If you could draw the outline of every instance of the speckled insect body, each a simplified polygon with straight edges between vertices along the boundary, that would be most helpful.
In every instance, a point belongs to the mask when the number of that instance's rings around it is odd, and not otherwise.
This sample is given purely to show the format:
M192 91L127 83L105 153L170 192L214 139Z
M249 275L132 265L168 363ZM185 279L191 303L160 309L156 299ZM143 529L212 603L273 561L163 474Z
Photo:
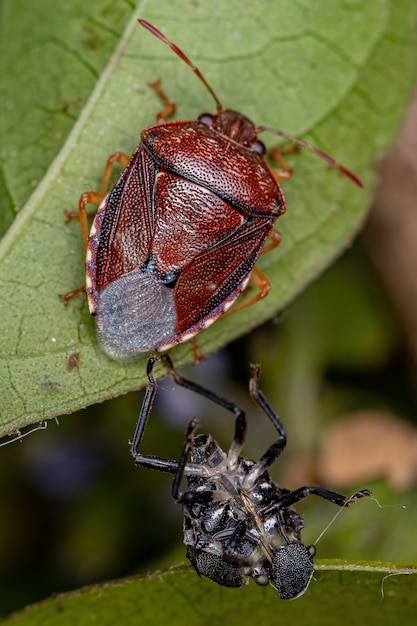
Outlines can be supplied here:
M283 424L258 387L259 366L251 366L250 395L277 429L278 437L257 462L242 457L241 452L246 436L246 415L240 408L225 398L177 374L166 354L163 359L176 383L209 399L235 416L235 433L230 449L225 453L210 434L194 435L198 422L194 418L189 424L182 453L179 462L140 453L138 449L154 400L157 387L152 368L159 359L152 357L148 363L147 372L149 380L132 444L131 453L137 465L174 474L172 496L183 508L183 532L187 555L198 574L226 587L241 587L252 579L261 586L270 584L278 590L281 599L295 598L304 593L312 577L315 546L306 546L302 541L301 532L303 525L302 520L293 507L299 501L312 494L341 506L349 506L361 498L372 495L366 489L348 497L318 486L305 486L291 491L276 485L267 470L286 448L286 433ZM180 489L183 482L187 488Z
M142 131L140 141L132 157L118 151L108 159L100 191L81 194L78 213L86 252L86 284L90 313L95 316L98 340L105 352L114 359L130 360L147 351L162 351L192 338L215 321L230 308L251 280L260 290L234 306L234 311L252 304L269 294L270 283L255 265L260 254L277 246L281 237L273 227L287 208L279 182L290 178L291 168L275 150L281 169L275 169L267 163L265 147L258 137L259 132L268 131L308 148L360 185L360 180L331 157L301 140L274 129L255 125L240 112L224 109L214 92L200 72L179 48L148 22L139 19L141 25L166 44L191 67L215 100L217 114L202 113L196 120L166 121L176 109L157 80L152 85L165 106L157 116L157 124ZM125 167L114 188L107 194L111 168L116 161ZM99 206L89 237L86 206L89 202Z
M90 234L87 256L87 289L90 311L96 318L98 338L105 352L115 358L131 358L144 351L168 349L177 343L188 340L208 326L230 307L245 287L251 271L276 220L285 210L285 202L279 187L260 154L238 143L237 113L224 111L216 122L211 118L211 124L222 124L236 139L231 142L226 134L222 135L205 121L167 123L154 126L142 132L142 140L118 182L99 207ZM243 133L249 123L248 119L243 126ZM257 141L253 128L252 139Z

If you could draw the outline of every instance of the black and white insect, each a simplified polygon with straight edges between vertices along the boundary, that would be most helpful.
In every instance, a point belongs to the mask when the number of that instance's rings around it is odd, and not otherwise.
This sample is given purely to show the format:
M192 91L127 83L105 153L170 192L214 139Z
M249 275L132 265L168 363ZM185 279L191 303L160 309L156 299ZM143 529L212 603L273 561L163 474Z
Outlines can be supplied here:
M286 446L286 432L283 424L259 388L260 366L252 364L249 388L251 397L271 421L278 433L278 437L257 463L240 456L246 435L246 415L239 407L225 398L179 375L167 355L149 358L147 367L148 383L131 448L136 465L173 474L172 497L183 506L183 529L187 555L198 574L204 576L225 587L241 587L253 578L257 584L264 586L270 584L278 590L281 599L295 598L305 593L313 574L313 558L316 546L305 546L301 540L302 520L292 506L312 493L342 507L351 505L361 498L372 495L369 490L359 491L350 497L316 486L306 486L290 491L277 485L271 478L267 470L280 455ZM159 360L163 360L176 383L207 398L235 415L234 437L228 453L224 452L210 434L194 435L198 422L195 418L188 425L184 447L179 462L143 454L138 450L157 390L157 384L153 374L154 365ZM188 485L185 491L179 490L184 477Z

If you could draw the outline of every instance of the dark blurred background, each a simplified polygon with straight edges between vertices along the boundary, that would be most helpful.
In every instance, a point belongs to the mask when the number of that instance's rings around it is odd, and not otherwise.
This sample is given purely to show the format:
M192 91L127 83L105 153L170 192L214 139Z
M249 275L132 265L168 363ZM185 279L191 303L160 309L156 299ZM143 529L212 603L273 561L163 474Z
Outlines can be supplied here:
M417 501L417 404L416 381L417 339L417 240L416 189L417 117L415 100L395 147L380 166L380 180L371 214L363 234L342 258L274 320L182 373L220 392L249 411L249 428L245 456L258 459L276 434L267 420L248 399L249 362L262 363L261 386L288 429L288 449L271 470L276 481L289 489L314 482L349 494L360 487L370 487L379 502L368 500L342 512L317 546L318 558L376 559L402 561L417 560L417 535L415 516ZM170 495L172 477L135 467L129 453L128 440L132 437L143 394L134 393L63 418L19 442L0 448L1 513L0 518L0 616L54 593L97 582L168 566L184 560L181 511ZM199 417L202 431L210 432L227 448L233 435L233 417L193 394L175 387L168 377L160 383L155 409L146 431L142 449L146 452L177 459L180 453L187 423L192 416ZM313 543L339 509L312 496L297 508L305 517L304 542Z

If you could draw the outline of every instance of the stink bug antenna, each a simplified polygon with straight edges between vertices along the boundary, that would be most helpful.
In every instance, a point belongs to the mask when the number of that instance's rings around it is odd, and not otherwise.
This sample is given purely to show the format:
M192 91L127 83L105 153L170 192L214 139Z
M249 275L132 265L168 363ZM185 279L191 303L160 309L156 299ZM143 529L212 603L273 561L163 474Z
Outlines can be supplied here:
M261 132L269 132L279 136L283 137L294 144L308 149L317 156L327 162L331 166L337 168L340 172L346 176L359 187L363 188L364 186L360 179L351 171L341 164L328 154L322 151L311 144L279 130L264 126L259 126L255 131L257 134Z
M145 20L139 18L138 22L155 36L170 47L173 51L176 54L190 67L204 85L211 95L216 103L217 111L219 115L223 112L223 108L217 96L212 88L206 80L200 71L184 53L181 49L177 47L174 43L167 39L165 35L154 26Z

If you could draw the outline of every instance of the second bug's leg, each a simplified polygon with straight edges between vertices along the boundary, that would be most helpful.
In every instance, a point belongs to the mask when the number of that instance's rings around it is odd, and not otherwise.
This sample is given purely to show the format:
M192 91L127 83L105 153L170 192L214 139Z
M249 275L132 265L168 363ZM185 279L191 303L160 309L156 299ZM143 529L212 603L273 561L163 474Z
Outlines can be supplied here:
M177 384L206 398L218 405L229 411L235 415L235 429L234 438L229 453L229 460L231 468L237 464L239 455L245 439L246 433L246 416L243 410L235 404L222 396L194 382L184 378L177 373L170 359L167 355L163 355L162 359L164 360L170 374L174 379Z
M295 490L280 497L278 501L272 506L274 507L278 505L281 508L290 506L310 495L316 495L341 507L350 505L355 503L360 499L364 497L371 497L372 493L367 489L357 492L349 497L343 495L333 491L317 486L306 486Z
M259 387L260 365L251 365L251 370L252 374L249 384L250 395L254 401L268 417L278 432L278 438L267 450L256 464L252 467L245 480L245 487L250 488L267 468L274 462L285 448L287 440L286 430L279 416L271 406Z
M198 420L192 419L187 428L186 435L186 439L178 466L178 467L172 486L172 496L177 502L185 505L189 504L200 503L200 504L207 503L212 501L212 492L208 490L205 490L201 492L195 491L187 491L183 493L180 493L179 488L184 474L189 476L190 474L189 470L191 466L186 466L193 449L194 441L194 433L198 425ZM202 465L200 470L203 470Z
M244 565L249 563L249 559L241 555L242 549L242 542L244 541L247 531L247 525L245 521L241 520L237 522L237 523L232 536L228 540L224 552L224 560L230 563Z
M180 484L184 474L185 467L192 451L193 445L193 438L194 432L197 426L197 420L192 420L189 424L186 433L186 439L179 463L178 462L178 467L172 486L172 496L177 502L181 502L181 496L179 492Z
M229 456L232 462L237 463L239 454L245 439L246 429L246 415L238 406L216 393L194 382L184 378L177 373L170 359L166 354L160 357L150 357L147 366L147 374L149 383L146 389L133 439L131 446L131 452L136 464L140 466L172 473L179 473L179 463L177 462L152 456L144 455L138 451L139 447L147 421L151 412L157 389L157 382L152 372L157 361L163 360L170 374L178 385L203 396L234 414L235 418L235 431L234 438ZM187 474L202 474L203 468L195 469L187 468Z
M155 364L159 359L156 357L152 357L148 360L147 367L147 374L149 383L145 391L145 395L143 399L131 447L131 454L135 462L139 466L162 471L170 473L174 473L178 472L178 463L174 461L170 460L142 454L137 450L140 445L145 427L152 409L157 389L157 383L153 374L153 369Z

